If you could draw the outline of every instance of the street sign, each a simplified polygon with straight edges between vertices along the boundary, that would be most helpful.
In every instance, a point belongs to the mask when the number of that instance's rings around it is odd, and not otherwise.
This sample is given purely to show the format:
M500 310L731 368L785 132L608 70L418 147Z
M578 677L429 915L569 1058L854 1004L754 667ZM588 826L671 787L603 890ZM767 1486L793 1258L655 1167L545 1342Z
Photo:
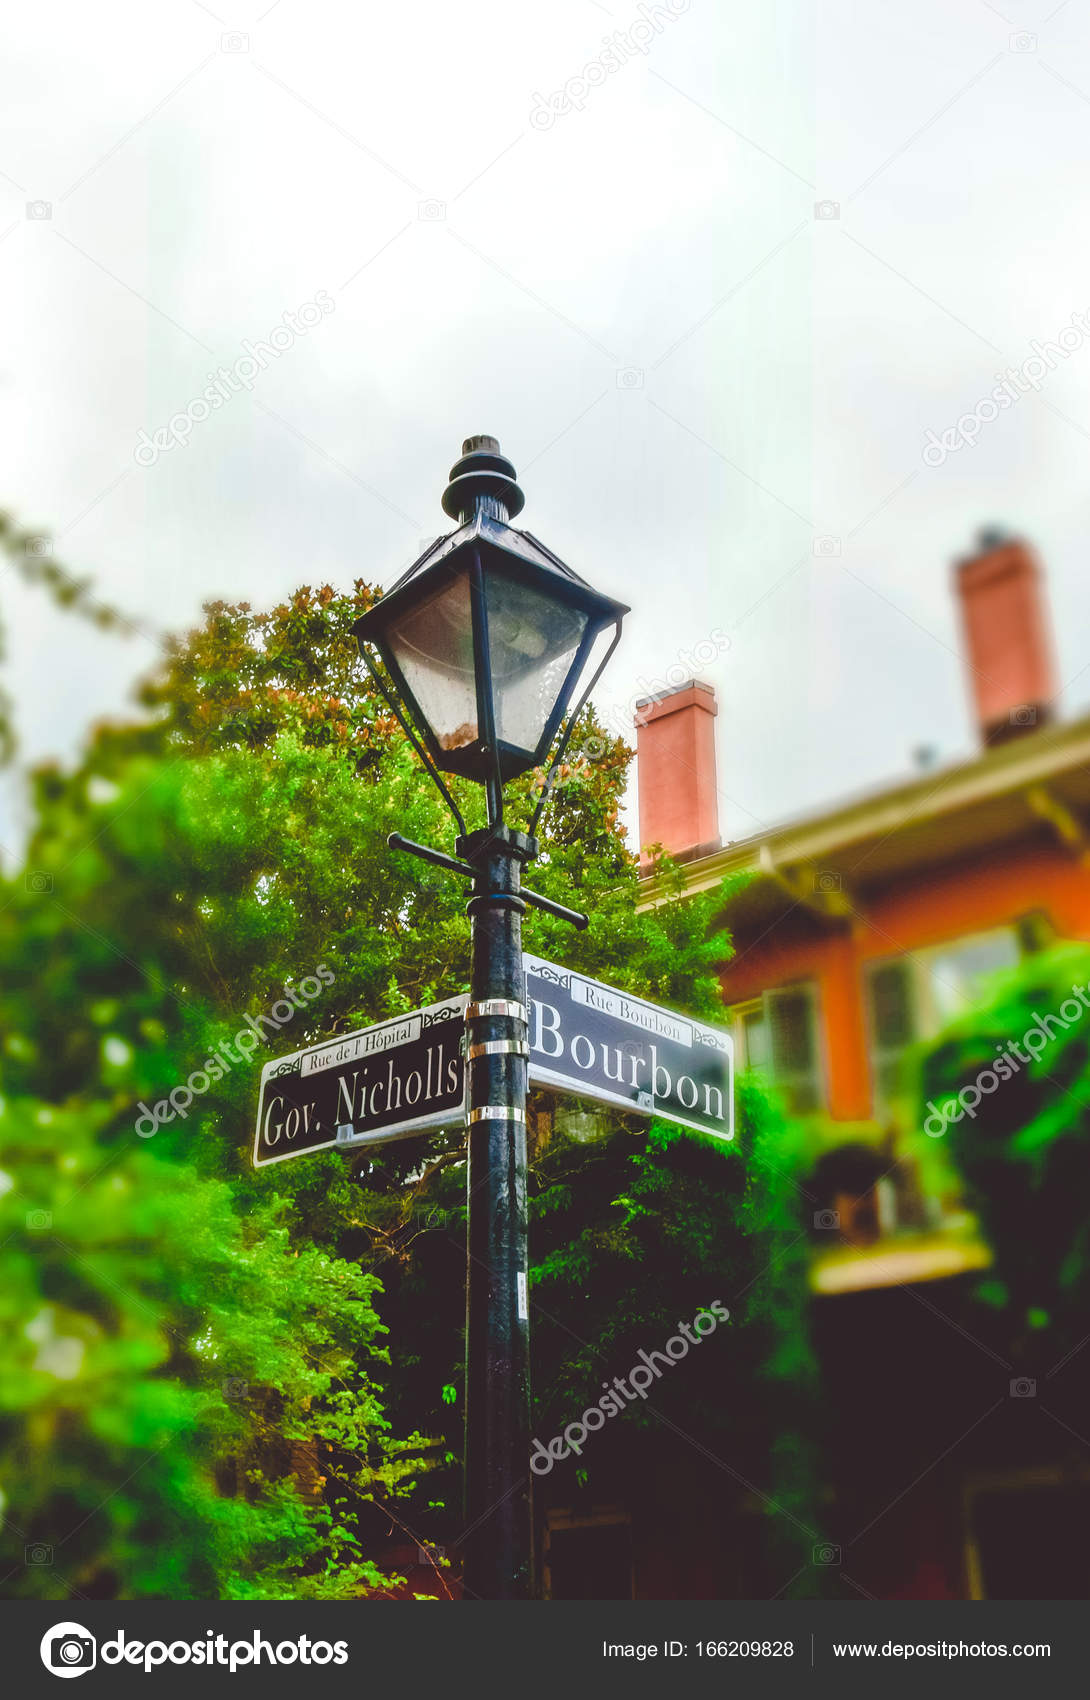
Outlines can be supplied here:
M528 992L529 1085L596 1101L728 1139L733 1138L733 1044L728 1033L528 954L524 956ZM466 1084L462 1040L467 997L462 995L269 1061L263 1069L253 1161L260 1167L324 1149L385 1143L423 1132L464 1126Z
M530 1084L613 1105L727 1139L733 1138L733 1043L729 1034L538 958L524 954L529 1012Z
M462 1126L465 1114L465 1073L461 1049L467 998L462 995L269 1061L263 1068L253 1160L258 1167L329 1148L384 1143L429 1130Z

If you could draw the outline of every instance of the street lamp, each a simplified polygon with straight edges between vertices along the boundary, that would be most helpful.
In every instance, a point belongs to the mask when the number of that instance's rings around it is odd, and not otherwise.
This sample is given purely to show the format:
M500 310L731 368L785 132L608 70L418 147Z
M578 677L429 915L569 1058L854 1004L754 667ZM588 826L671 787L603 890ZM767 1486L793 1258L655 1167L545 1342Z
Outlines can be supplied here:
M588 918L523 888L520 868L538 854L535 830L572 730L617 642L627 607L596 592L532 535L509 525L525 504L512 464L489 435L466 439L441 503L458 528L435 542L353 628L367 665L458 823L457 859L391 834L390 844L471 879L472 960L467 1025L468 1210L465 1478L466 1490L465 1591L469 1597L520 1599L533 1595L529 1457L530 1437L526 1195L527 1012L520 923L527 903L584 927ZM553 758L526 833L504 823L504 784L548 761ZM443 773L483 784L488 825L469 832Z
M374 644L435 769L481 781L489 791L490 825L502 817L502 785L509 779L542 765L571 706L595 644L605 630L618 627L627 608L596 592L533 536L509 525L525 504L511 462L501 455L495 438L475 437L467 440L443 497L444 512L462 522L457 530L437 540L354 628L360 641Z

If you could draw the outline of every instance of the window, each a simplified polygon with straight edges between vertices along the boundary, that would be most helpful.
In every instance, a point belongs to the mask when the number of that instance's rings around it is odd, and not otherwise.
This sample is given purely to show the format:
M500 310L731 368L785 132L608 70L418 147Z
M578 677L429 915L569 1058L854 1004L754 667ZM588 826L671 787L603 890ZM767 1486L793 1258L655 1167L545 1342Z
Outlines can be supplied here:
M918 1020L913 965L910 959L902 957L875 965L870 974L871 1059L876 1103L884 1106L897 1096L903 1052L918 1034Z
M903 1091L902 1061L905 1050L915 1042L932 1036L982 996L988 976L1016 964L1020 955L1019 929L1012 927L948 942L925 951L881 959L870 964L867 971L867 999L870 1053L876 1112L887 1112Z
M927 972L929 1032L934 1032L972 1005L982 995L988 976L1017 964L1020 955L1017 932L1012 928L944 944L924 956Z
M824 1100L820 1062L816 989L810 982L764 992L759 999L736 1008L736 1028L742 1065L762 1073L777 1087L791 1113L804 1114L820 1109Z

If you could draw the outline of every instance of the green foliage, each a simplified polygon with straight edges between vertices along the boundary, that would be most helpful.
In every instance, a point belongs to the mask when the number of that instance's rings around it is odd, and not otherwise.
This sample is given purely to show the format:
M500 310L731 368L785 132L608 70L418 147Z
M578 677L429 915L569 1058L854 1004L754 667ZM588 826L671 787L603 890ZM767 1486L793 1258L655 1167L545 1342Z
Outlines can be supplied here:
M385 1486L400 1472L380 1451L389 1436L375 1388L362 1364L379 1365L386 1357L373 1304L374 1278L307 1245L290 1245L280 1202L240 1221L230 1187L126 1142L105 1150L100 1138L107 1108L60 1109L9 1099L0 1122L0 1233L5 1239L0 1394L4 1434L2 1477L8 1515L28 1547L49 1553L52 1562L26 1565L17 1591L52 1599L84 1594L275 1598L289 1582L293 1593L322 1591L333 1519L327 1507L307 1502L337 1459L356 1455L355 1491ZM341 1529L336 1557L369 1573L352 1529ZM373 1465L360 1455L378 1445Z
M1090 1182L1090 1011L1074 992L1090 980L1090 952L1084 944L1067 944L1025 959L1019 968L997 978L988 1000L945 1030L922 1061L921 1118L931 1105L953 1112L940 1139L949 1145L996 1258L995 1275L985 1291L991 1302L1009 1310L1017 1328L1039 1329L1046 1318L1061 1338L1082 1338L1090 1292L1090 1230L1085 1205ZM962 1109L955 1099L966 1088L976 1086L983 1074L986 1083L978 1102ZM990 1082L1002 1057L1008 1078Z
M351 964L334 998L301 1011L282 1049L340 1022L407 1006L437 973L438 917L403 902L384 842L394 808L426 834L437 826L400 742L381 790L357 772L362 746L390 731L362 708L357 736L329 734L328 692L285 700L278 684L267 687L266 743L241 722L237 632L214 610L209 623L145 690L146 714L128 726L98 728L75 774L44 768L35 777L35 823L26 863L0 897L0 1066L7 1103L0 1119L0 1166L5 1174L4 1343L0 1348L0 1486L8 1512L6 1589L17 1593L260 1597L350 1595L386 1586L361 1543L368 1504L392 1510L425 1468L431 1443L386 1421L378 1378L389 1360L375 1306L380 1283L359 1265L358 1201L339 1157L299 1164L297 1208L274 1176L251 1174L246 1163L260 1061L239 1063L147 1146L133 1132L141 1099L151 1104L200 1067L205 1058L328 956L334 975ZM206 692L226 721L208 732L198 711ZM277 619L314 639L297 601ZM54 1554L54 1565L23 1563L26 1543ZM343 626L347 609L330 594L323 604Z
M218 604L142 690L139 717L96 729L75 772L38 771L28 863L0 891L0 1075L8 1099L0 1121L0 1168L13 1182L3 1199L5 1340L0 1346L0 1484L13 1527L56 1551L54 1566L24 1566L9 1530L9 1591L30 1595L331 1596L380 1591L375 1535L392 1527L445 1543L458 1536L466 1171L457 1139L413 1140L352 1159L330 1152L257 1172L248 1163L260 1065L267 1056L464 989L469 975L464 888L442 871L388 853L390 830L450 848L450 818L360 666L349 627L374 594L360 582L349 596L306 588L268 614ZM694 1439L724 1457L743 1457L771 1504L802 1506L809 1490L796 1428L809 1380L799 1280L771 1153L784 1130L755 1088L745 1093L737 1147L602 1117L600 1135L584 1143L558 1129L540 1148L533 1172L535 1375L541 1422L583 1400L599 1369L719 1296L733 1321L700 1348L678 1389ZM731 947L717 924L727 888L680 902L680 874L663 863L661 905L638 913L638 870L617 817L630 752L587 716L544 824L536 887L593 915L582 936L539 914L526 917L526 947L702 1017L721 1013L717 969ZM251 1059L223 1072L148 1144L135 1137L134 1120L322 963L334 981ZM512 819L528 818L541 776L512 787ZM642 1418L621 1419L640 1459ZM600 1463L588 1455L582 1481L592 1492ZM463 786L466 818L479 819L479 799ZM772 1519L775 1534L798 1529L791 1515Z

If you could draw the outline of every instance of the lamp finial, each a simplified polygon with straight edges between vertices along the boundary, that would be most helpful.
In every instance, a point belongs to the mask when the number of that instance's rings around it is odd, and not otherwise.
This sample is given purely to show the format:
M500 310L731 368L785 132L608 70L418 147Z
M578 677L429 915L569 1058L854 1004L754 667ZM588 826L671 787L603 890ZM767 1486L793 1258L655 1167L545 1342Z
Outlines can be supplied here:
M452 518L464 524L480 513L505 523L520 514L526 498L517 483L514 464L502 454L498 439L484 433L464 439L461 458L452 467L442 499L443 511Z

